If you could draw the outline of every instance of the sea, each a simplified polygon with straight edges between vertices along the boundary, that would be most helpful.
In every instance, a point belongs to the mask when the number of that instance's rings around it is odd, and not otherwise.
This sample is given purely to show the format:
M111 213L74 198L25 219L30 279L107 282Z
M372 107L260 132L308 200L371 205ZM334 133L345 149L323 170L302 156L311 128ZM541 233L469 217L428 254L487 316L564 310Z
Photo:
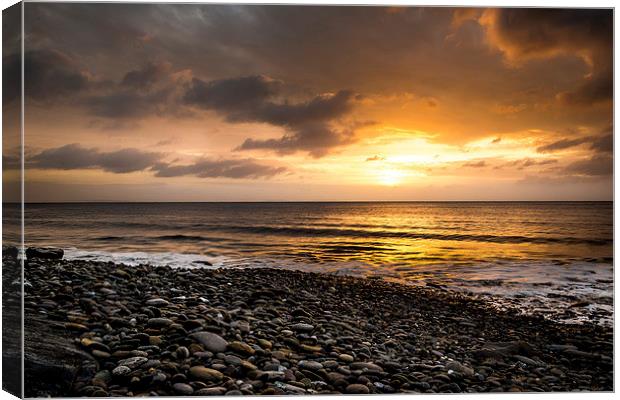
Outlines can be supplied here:
M178 268L280 268L381 279L456 291L489 301L496 307L517 309L524 313L535 313L563 323L591 323L609 325L613 322L613 202L262 202L258 203L101 203L25 204L25 246L51 246L64 248L66 259L109 261L131 265L167 265ZM4 204L4 242L19 241L19 205Z

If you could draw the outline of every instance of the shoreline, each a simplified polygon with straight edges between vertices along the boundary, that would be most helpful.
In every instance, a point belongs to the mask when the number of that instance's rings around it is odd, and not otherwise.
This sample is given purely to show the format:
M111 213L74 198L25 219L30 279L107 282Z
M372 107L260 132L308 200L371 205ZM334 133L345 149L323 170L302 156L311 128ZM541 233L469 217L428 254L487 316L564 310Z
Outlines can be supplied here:
M46 350L43 342L55 342L53 348L70 353L75 365L65 365L48 353L44 364L25 372L40 383L27 388L27 396L179 395L443 392L571 391L576 390L609 391L613 389L613 329L589 324L577 325L560 324L535 316L525 316L510 310L497 310L485 302L459 293L374 279L266 268L248 269L174 269L169 267L129 266L101 262L33 259L26 262L26 319L39 328L37 334L26 335L26 359ZM73 385L46 387L45 376L37 376L37 370L74 373Z

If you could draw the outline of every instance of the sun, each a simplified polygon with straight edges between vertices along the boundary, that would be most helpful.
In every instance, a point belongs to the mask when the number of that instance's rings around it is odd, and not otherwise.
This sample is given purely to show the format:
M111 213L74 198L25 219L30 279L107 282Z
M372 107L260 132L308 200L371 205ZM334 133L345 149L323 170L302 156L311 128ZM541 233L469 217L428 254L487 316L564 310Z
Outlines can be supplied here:
M379 171L378 181L383 185L388 186L395 186L401 183L405 176L404 172L394 169L387 169Z

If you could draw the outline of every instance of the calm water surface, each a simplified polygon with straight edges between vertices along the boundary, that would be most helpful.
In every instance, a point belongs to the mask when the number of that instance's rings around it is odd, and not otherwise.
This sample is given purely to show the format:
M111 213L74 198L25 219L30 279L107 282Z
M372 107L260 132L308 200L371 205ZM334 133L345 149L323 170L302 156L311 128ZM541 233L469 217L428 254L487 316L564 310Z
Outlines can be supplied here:
M205 261L217 267L267 266L366 276L371 275L417 284L434 284L496 297L569 320L590 319L607 321L611 316L611 298L613 291L613 202L526 202L400 203L171 203L27 204L26 209L26 245L46 245L64 247L68 258L86 258L117 261L133 264L144 262L177 266L205 267ZM5 218L7 228L19 222ZM574 303L588 301L588 306L575 307Z

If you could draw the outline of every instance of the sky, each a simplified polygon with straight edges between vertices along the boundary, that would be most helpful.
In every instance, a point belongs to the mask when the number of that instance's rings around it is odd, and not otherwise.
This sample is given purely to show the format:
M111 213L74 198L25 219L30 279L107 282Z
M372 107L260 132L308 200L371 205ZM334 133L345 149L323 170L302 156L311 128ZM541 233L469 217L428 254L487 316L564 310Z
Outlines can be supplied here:
M459 8L150 4L87 4L25 3L25 131L26 201L238 201L611 200L613 196L613 18L611 9L493 9ZM19 40L4 39L3 63L5 74L19 72ZM19 85L4 76L3 105L6 114L19 109ZM3 156L4 180L18 182L16 147L6 145ZM16 119L3 121L5 132L18 132Z

